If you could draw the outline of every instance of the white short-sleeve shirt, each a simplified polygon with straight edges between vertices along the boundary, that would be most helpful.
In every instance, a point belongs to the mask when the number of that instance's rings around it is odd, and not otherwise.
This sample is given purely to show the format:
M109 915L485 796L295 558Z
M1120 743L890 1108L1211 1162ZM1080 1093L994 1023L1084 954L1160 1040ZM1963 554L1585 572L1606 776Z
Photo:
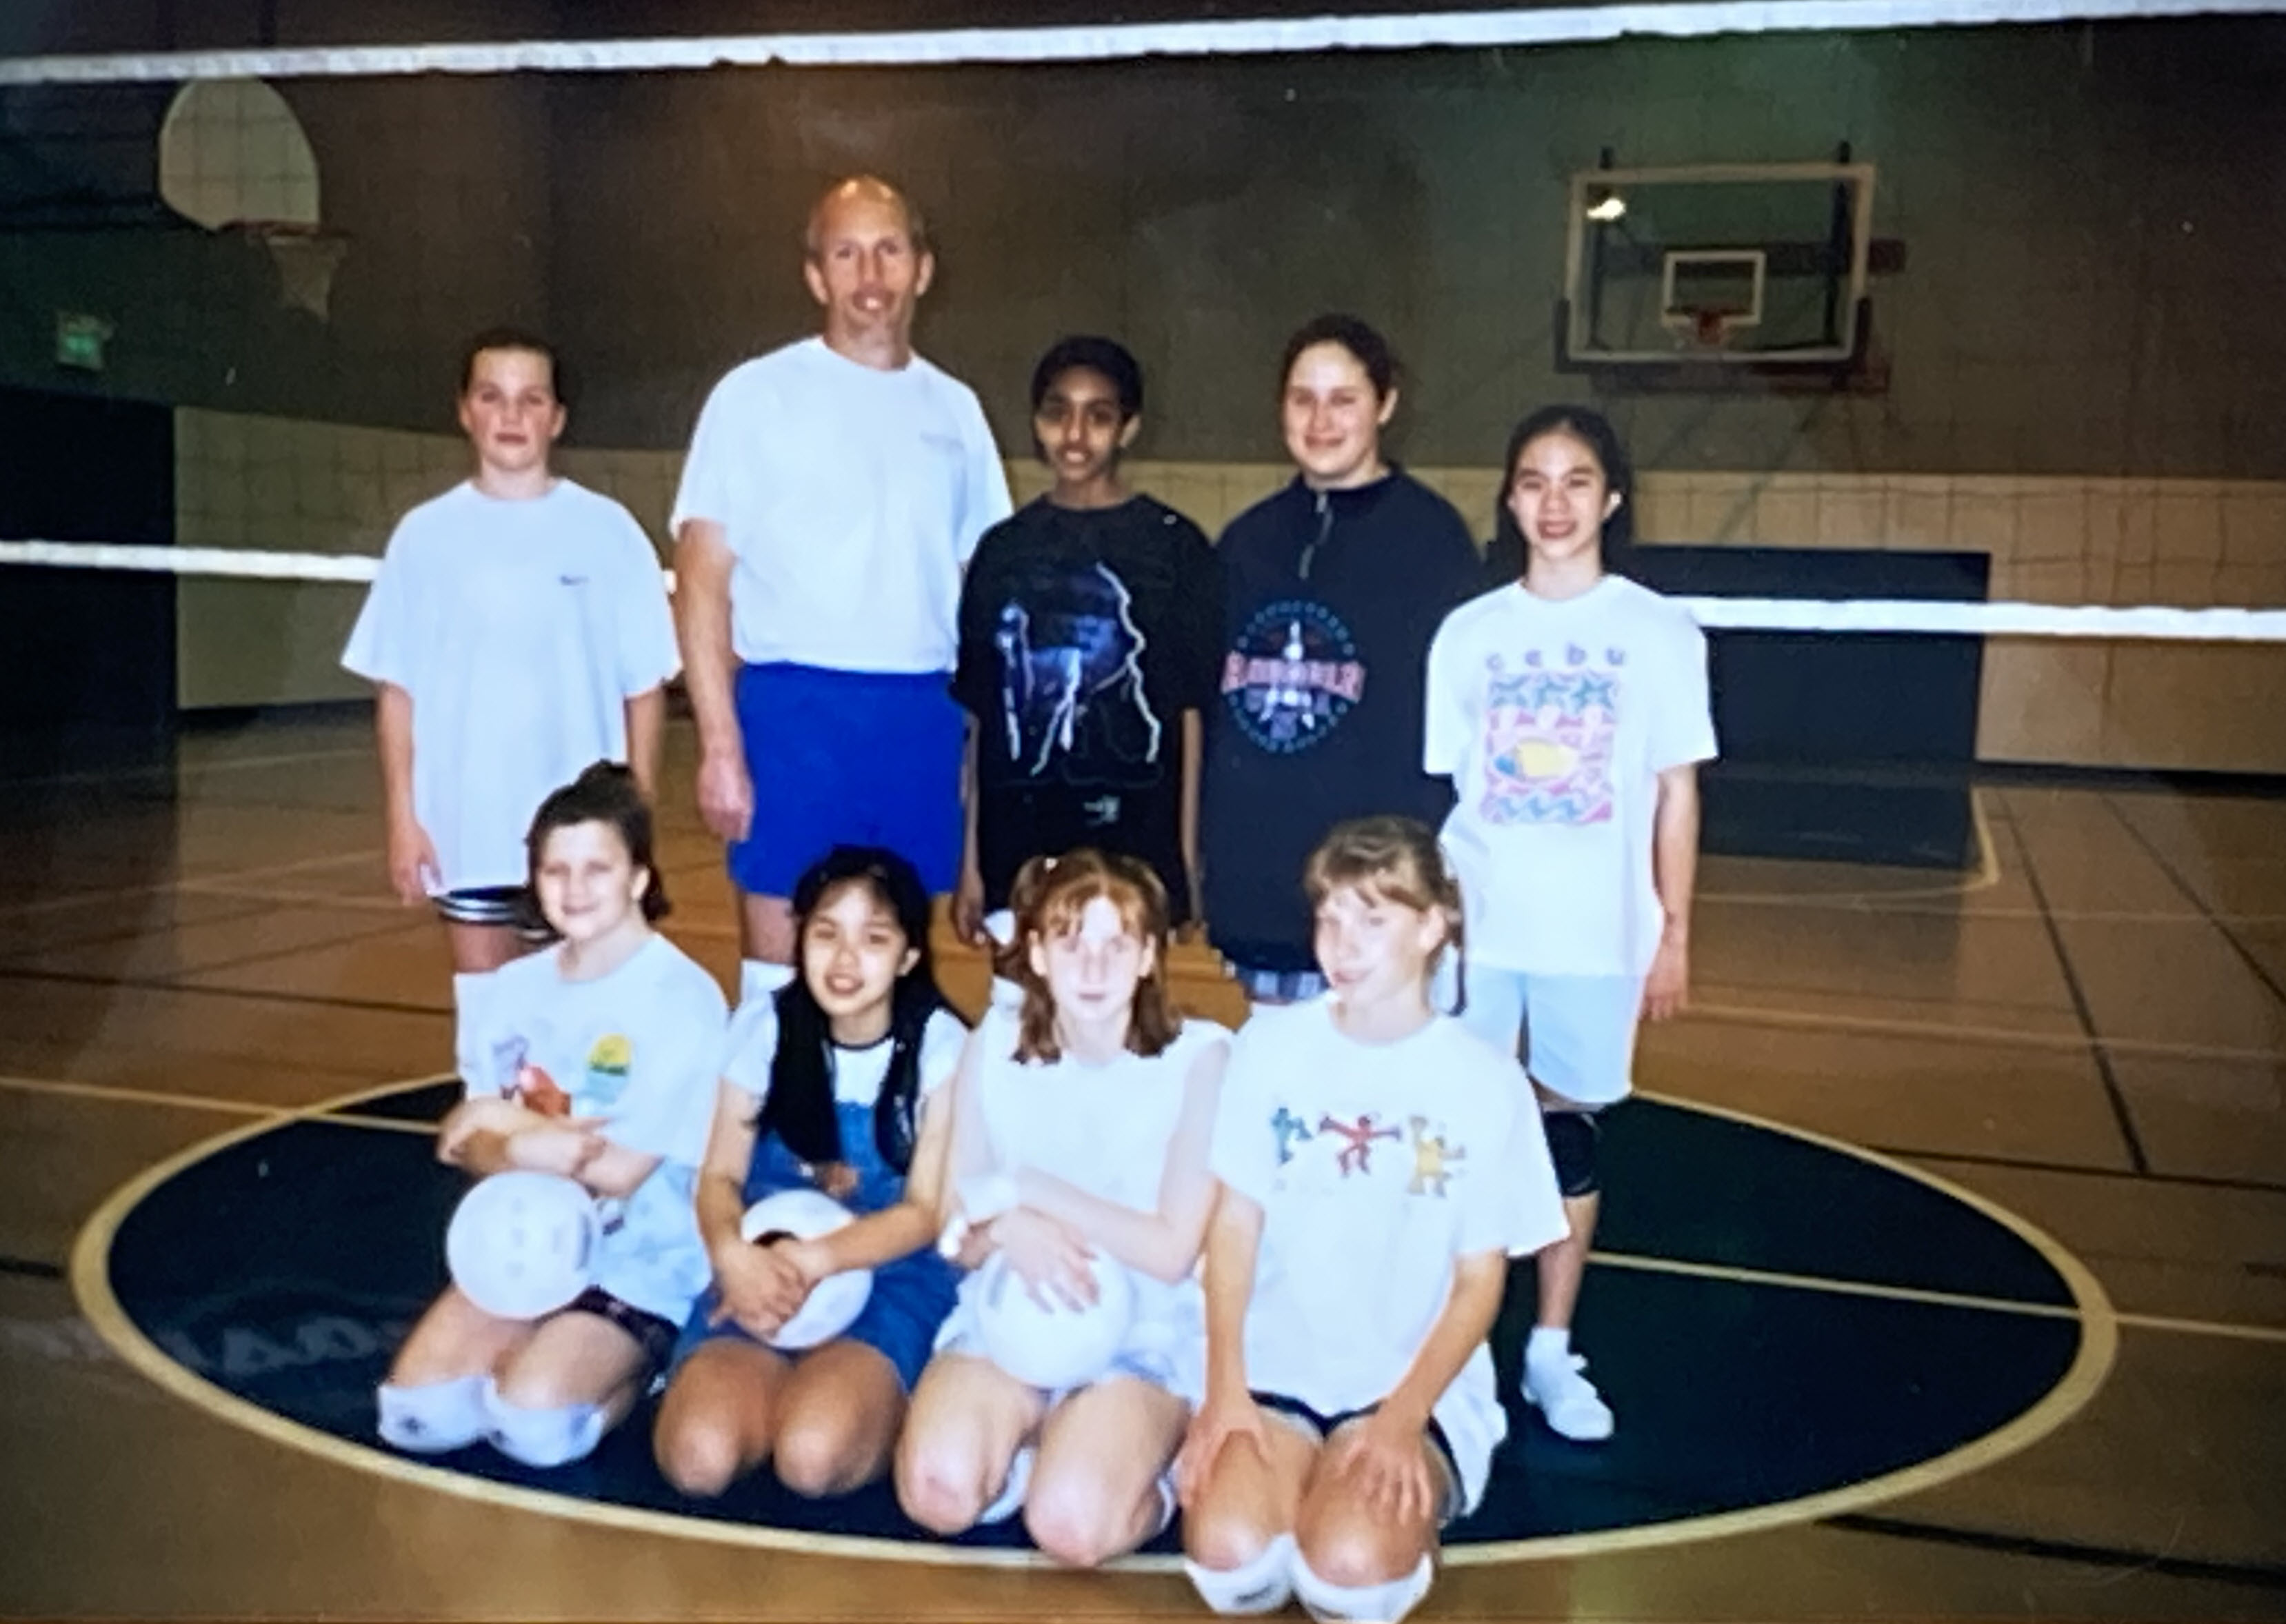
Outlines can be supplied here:
M657 1168L623 1202L612 1204L598 1257L597 1284L624 1301L679 1324L712 1276L694 1212L696 1181L713 1119L717 1068L729 1013L713 978L663 936L655 934L611 974L588 981L564 978L555 949L513 961L494 974L480 1019L479 1075L466 1079L467 1095L515 1098L545 1114L605 1118L601 1132L615 1145L661 1158Z
M919 674L950 670L954 663L960 575L983 532L1012 511L1005 474L980 404L972 390L919 356L895 371L865 367L810 337L737 367L717 384L699 416L670 524L674 532L693 518L722 524L735 560L731 587L733 649L740 659L861 672Z
M721 1068L723 1080L752 1099L757 1110L769 1094L780 1029L774 998L759 998L742 1006L732 1019L727 1059ZM895 1044L887 1038L862 1048L832 1046L832 1069L836 1103L871 1108L878 1100L895 1053ZM968 1030L950 1011L939 1010L931 1015L922 1030L918 1059L919 1097L925 1100L934 1094L957 1072Z
M1652 863L1659 772L1715 755L1705 635L1682 606L1620 576L1606 576L1586 593L1564 601L1536 598L1520 584L1505 585L1453 611L1433 638L1429 655L1424 740L1425 769L1454 779L1457 800L1442 833L1467 898L1466 937L1470 960L1533 974L1640 976L1647 972L1663 929Z
M1230 1043L1228 1029L1209 1021L1186 1019L1173 1042L1155 1057L1123 1052L1106 1062L1026 1061L1015 1058L1020 1021L1013 1012L996 1007L987 1012L973 1037L980 1052L974 1081L994 1171L1012 1174L1030 1168L1052 1174L1097 1199L1145 1212L1155 1211L1193 1068L1208 1052ZM1194 1273L1171 1283L1130 1271L1137 1298L1124 1352L1146 1354L1169 1372L1169 1390L1194 1402L1203 1386L1203 1302ZM981 1275L966 1278L954 1313L939 1334L938 1346L963 1346L973 1333Z
M1443 1015L1398 1042L1372 1045L1345 1036L1335 1023L1330 997L1256 1013L1235 1040L1218 1113L1211 1165L1224 1185L1261 1205L1265 1220L1245 1326L1246 1377L1250 1389L1294 1398L1330 1416L1382 1402L1401 1380L1448 1304L1456 1260L1488 1252L1528 1254L1570 1233L1536 1109L1522 1068ZM1480 1344L1431 1410L1453 1447L1468 1504L1477 1502L1505 1426L1488 1350Z
M540 800L598 760L626 761L625 702L674 676L680 663L659 560L648 538L624 506L562 478L543 497L495 500L466 482L408 512L396 528L342 658L351 673L404 689L412 699L414 811L436 847L442 890L519 885L526 880L525 835Z

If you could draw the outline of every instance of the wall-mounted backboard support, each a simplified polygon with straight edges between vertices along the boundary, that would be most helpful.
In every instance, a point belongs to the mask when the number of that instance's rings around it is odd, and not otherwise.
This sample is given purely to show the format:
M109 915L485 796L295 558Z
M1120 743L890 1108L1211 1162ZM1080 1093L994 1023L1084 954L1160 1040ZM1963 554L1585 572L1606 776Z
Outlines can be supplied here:
M1724 382L1723 373L1761 376L1789 373L1843 383L1863 370L1870 329L1869 280L1876 257L1872 229L1874 165L1841 162L1776 164L1724 164L1587 170L1572 177L1565 242L1565 295L1557 310L1557 365L1565 370Z

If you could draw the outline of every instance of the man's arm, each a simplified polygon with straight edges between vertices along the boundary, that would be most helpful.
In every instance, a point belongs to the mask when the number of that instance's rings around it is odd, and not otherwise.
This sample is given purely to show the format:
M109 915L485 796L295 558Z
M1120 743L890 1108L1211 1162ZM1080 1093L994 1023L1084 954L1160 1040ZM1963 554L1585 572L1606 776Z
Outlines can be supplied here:
M730 580L735 561L725 526L716 520L690 519L682 525L677 538L675 611L687 690L697 723L700 750L698 791L702 820L721 840L745 840L753 812L753 787L746 765L733 690L737 661L732 644Z
M1700 816L1696 763L1685 763L1659 772L1653 840L1654 885L1663 919L1659 943L1646 981L1644 1012L1652 1020L1663 1020L1683 1012L1688 997L1690 920L1699 839Z

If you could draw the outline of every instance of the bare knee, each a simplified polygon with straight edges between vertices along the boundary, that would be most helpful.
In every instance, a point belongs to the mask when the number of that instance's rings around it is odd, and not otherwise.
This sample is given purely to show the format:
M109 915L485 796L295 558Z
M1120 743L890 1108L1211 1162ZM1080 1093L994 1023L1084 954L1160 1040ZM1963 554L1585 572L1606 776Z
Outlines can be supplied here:
M852 1428L841 1421L806 1417L787 1424L776 1439L774 1453L775 1471L781 1482L795 1494L812 1499L839 1494L857 1487L872 1474L876 1462L859 1459L860 1443Z
M501 1402L524 1409L548 1410L582 1404L600 1403L608 1396L580 1390L563 1366L553 1361L521 1357L512 1360L497 1374L496 1389Z
M1037 1484L1025 1509L1025 1526L1041 1551L1061 1564L1078 1568L1093 1568L1124 1554L1133 1545L1140 1509L1133 1504L1120 1505L1096 1485Z
M744 1463L738 1441L729 1428L706 1417L663 1413L653 1432L653 1457L663 1476L681 1494L697 1499L720 1496L737 1477Z
M908 1518L929 1532L943 1536L956 1535L974 1526L988 1502L981 1470L974 1460L954 1453L926 1447L901 1454L894 1478L899 1504Z
M1257 1560L1276 1536L1276 1532L1257 1525L1254 1518L1208 1510L1202 1512L1186 1511L1183 1522L1184 1553L1199 1566L1219 1572L1236 1572Z

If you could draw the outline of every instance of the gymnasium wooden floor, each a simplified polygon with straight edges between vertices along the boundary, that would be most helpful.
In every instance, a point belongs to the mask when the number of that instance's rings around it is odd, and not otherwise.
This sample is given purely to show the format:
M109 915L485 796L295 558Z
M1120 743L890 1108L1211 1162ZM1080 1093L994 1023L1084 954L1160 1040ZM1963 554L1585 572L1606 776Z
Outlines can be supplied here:
M1837 867L1710 859L1698 912L1694 1013L1648 1038L1642 1081L1658 1094L1748 1115L1882 1153L2014 1213L2085 1267L2108 1299L2116 1357L2061 1423L2022 1449L1961 1464L1883 1502L1829 1515L1784 1510L1728 1536L1650 1545L1588 1538L1569 1554L1454 1566L1421 1616L1487 1620L2286 1619L2286 800L2006 786L1982 792L1991 861L1967 880ZM0 774L11 884L0 907L0 1615L17 1617L755 1618L859 1620L1202 1617L1179 1576L887 1563L662 1534L451 1492L284 1441L160 1384L120 1354L74 1289L75 1238L122 1185L208 1138L441 1070L451 1045L440 932L381 893L375 781L364 727L308 724L189 737L170 768ZM666 824L674 935L722 974L736 958L714 855L688 808L688 737L676 734ZM1235 1014L1203 964L1186 960L1180 989L1201 1013ZM1674 1383L1707 1383L1688 1326L1667 1329ZM957 961L944 977L958 997L975 993L980 966Z

